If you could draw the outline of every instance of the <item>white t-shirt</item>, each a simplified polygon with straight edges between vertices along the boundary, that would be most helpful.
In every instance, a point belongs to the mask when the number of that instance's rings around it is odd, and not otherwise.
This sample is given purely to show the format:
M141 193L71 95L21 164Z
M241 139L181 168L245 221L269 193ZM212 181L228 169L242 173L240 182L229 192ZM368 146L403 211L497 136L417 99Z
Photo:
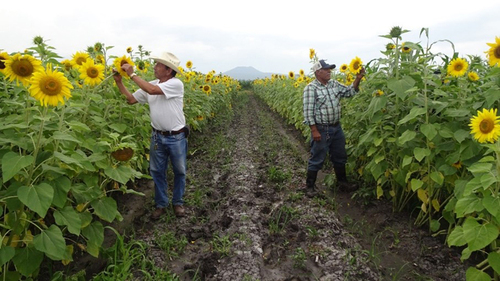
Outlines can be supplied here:
M133 95L138 102L142 104L149 103L150 111L151 124L154 129L162 131L176 131L182 129L185 125L185 117L183 111L183 104L184 86L181 80L175 77L174 77L160 84L158 79L149 82L154 85L158 85L165 95L151 95L141 89L137 90Z

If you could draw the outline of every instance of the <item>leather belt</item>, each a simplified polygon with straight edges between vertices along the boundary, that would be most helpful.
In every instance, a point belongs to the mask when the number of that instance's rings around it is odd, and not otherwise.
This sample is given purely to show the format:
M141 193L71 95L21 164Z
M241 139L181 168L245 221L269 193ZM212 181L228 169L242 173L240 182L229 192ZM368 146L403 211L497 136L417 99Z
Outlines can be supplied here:
M316 125L324 127L335 127L339 125L339 122L336 122L332 124L316 124Z
M180 134L180 133L185 132L185 128L179 129L181 130L173 131L163 131L157 130L153 128L153 130L154 132L162 135L169 136Z

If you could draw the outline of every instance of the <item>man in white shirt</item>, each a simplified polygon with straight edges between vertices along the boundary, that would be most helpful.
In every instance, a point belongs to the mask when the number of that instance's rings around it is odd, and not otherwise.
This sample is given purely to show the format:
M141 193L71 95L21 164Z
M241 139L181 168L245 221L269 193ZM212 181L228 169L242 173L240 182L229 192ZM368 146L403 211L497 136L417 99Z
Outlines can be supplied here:
M151 58L156 62L154 72L157 79L149 82L135 74L133 66L124 63L121 68L140 89L132 93L125 87L119 74L114 76L118 89L126 97L129 104L139 103L143 104L148 103L150 108L150 112L152 131L150 150L150 172L155 184L155 199L156 209L152 214L152 219L158 219L165 213L165 209L169 206L169 199L167 193L168 185L166 175L169 159L174 173L174 182L172 203L175 215L180 218L186 214L183 205L183 197L185 188L187 160L187 130L183 108L184 85L176 76L180 62L176 56L168 52L164 52L159 56Z

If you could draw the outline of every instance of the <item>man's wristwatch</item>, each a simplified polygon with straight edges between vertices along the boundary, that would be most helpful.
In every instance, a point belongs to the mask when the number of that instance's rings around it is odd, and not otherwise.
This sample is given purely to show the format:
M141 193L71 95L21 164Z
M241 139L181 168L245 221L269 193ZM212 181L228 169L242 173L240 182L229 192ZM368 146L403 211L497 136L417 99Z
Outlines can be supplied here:
M137 74L133 73L129 76L131 80L134 76L137 76Z

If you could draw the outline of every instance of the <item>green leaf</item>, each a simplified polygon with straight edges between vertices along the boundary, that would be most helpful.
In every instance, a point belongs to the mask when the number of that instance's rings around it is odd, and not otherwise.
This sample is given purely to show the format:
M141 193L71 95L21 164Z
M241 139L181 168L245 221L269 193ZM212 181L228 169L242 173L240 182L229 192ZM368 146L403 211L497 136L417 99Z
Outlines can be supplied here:
M373 116L373 115L385 107L387 103L388 99L386 96L379 96L381 97L376 97L372 98L370 103L367 109L368 115L369 113L372 118Z
M478 197L474 194L470 194L469 196L460 198L457 202L455 208L455 214L456 212L458 218L464 217L465 215L473 213L482 211L484 208L481 198Z
M424 134L429 141L433 141L431 140L437 135L437 131L434 124L422 124L420 127L420 131Z
M493 165L490 163L485 163L477 162L468 167L467 169L472 173L475 175L479 174L480 173L487 173L491 172Z
M421 187L422 187L424 183L422 183L424 182L418 179L411 179L411 187L412 191L416 191L417 190Z
M410 77L411 76L407 76L402 79L393 78L388 81L387 84L388 88L392 90L400 99L403 99L408 95L407 90L411 89L415 84L415 80Z
M71 128L73 131L78 132L88 132L92 130L85 124L74 120L72 122L71 120L68 124Z
M63 154L59 152L54 152L54 156L61 161L67 164L74 164L81 168L83 168L81 164L80 164L78 160L71 157Z
M125 132L125 131L129 126L125 124L121 123L116 123L118 124L110 124L109 127L121 134L121 133Z
M111 166L109 167L104 170L105 174L112 179L123 184L125 184L130 180L132 179L134 174L135 174L135 170L128 166L122 165L121 165L117 167L113 167Z
M15 250L13 247L7 246L2 246L0 249L0 267L4 265L4 264L8 262L13 258L15 254Z
M68 197L68 193L71 187L71 181L65 176L60 176L53 181L54 185L54 196L52 204L60 208L64 207L67 201Z
M57 131L52 135L53 140L68 141L74 142L79 144L82 142L70 134Z
M483 205L488 212L494 217L498 220L499 218L500 220L500 198L498 197L493 197L490 192L485 192L482 202Z
M418 116L425 114L426 112L425 108L418 107L414 107L409 111L411 112L398 122L398 125L400 125L415 119Z
M431 153L430 149L417 147L414 150L414 155L416 160L420 162L423 158L430 155Z
M451 232L448 237L447 240L447 244L450 246L463 246L467 244L467 242L465 239L462 226L456 226Z
M490 252L487 259L489 264L494 270L498 275L500 272L500 254L496 252Z
M416 132L414 131L406 130L398 139L399 144L402 145L409 141L413 140L416 136Z
M497 227L491 223L485 223L481 224L473 218L469 217L464 221L462 226L464 231L464 237L467 242L469 247L471 251L475 251L483 249L496 239L499 235L499 231Z
M482 188L482 186L481 179L478 177L476 177L467 182L466 183L465 187L464 187L462 196L468 196L473 193L475 193L478 189ZM459 197L461 197L460 195Z
M494 174L487 173L489 174L485 174L480 177L480 181L482 186L485 190L487 189L498 181Z
M500 101L500 90L497 88L499 87L491 87L482 95L486 101L485 108L489 108L493 106L499 99Z
M102 197L91 202L91 205L94 209L94 213L102 219L106 221L111 222L116 218L118 214L116 201L112 198L108 197Z
M406 155L403 157L402 168L403 168L408 165L411 164L413 157L408 155Z
M44 254L33 247L25 247L20 249L16 249L16 254L12 260L17 270L24 276L28 276L35 272L40 266L44 258Z
M469 110L467 109L459 109L449 108L444 111L444 114L448 117L457 118L455 117L462 118L465 116L469 116L470 114Z
M2 171L3 183L5 183L9 180L21 170L26 167L34 163L35 159L32 155L25 156L21 156L16 153L12 152L7 152L2 158Z
M88 239L87 246L87 252L93 256L98 258L99 252L99 248L102 244L104 240L104 229L103 225L99 222L98 221L94 221L88 226L82 229L82 235Z
M52 186L46 183L40 183L39 185L33 186L22 186L18 189L17 194L20 201L33 211L37 213L40 217L44 218L50 206L51 206L54 194L54 190Z
M492 280L490 276L486 273L474 267L469 267L466 272L466 281L490 281Z
M440 186L442 186L444 182L444 178L443 174L437 171L435 171L430 174L430 178Z
M81 224L82 223L79 214L70 206L66 206L64 209L60 210L56 210L54 211L54 215L55 221L58 225L63 226L65 225L68 226L68 231L73 234L78 235L80 234Z
M459 129L454 132L453 136L458 143L460 143L465 140L470 138L470 131L466 131L461 129Z
M33 243L36 249L40 251L45 253L48 257L54 260L63 260L66 249L66 244L62 232L59 227L53 224L48 229L44 230L33 238Z

